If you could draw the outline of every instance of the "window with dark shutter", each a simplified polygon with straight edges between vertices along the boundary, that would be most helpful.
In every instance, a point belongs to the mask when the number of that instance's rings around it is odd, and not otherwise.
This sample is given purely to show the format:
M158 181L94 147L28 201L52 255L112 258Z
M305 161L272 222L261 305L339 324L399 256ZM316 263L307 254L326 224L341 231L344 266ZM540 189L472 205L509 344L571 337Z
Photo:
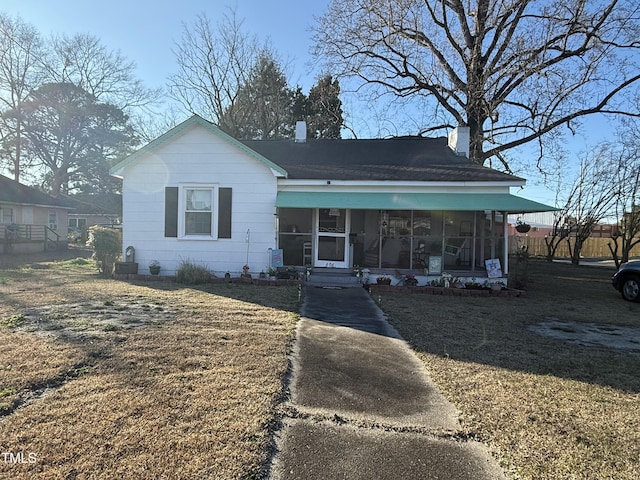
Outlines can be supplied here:
M165 187L165 230L164 237L178 237L178 187Z
M231 238L232 201L232 188L218 188L219 195L218 208L218 238Z

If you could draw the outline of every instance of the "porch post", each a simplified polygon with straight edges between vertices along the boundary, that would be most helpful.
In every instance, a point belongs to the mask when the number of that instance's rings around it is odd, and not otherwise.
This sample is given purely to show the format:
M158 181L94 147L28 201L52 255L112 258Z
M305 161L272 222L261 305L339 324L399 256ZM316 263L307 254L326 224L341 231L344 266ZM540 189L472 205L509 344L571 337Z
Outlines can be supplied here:
M497 238L494 236L498 233L495 230L497 221L497 217L496 215L497 211L493 210L491 212L491 224L492 240L490 248L490 258L496 258L496 248Z
M504 274L508 276L509 270L509 256L508 258L509 250L508 224L508 212L504 211L503 214L503 220L504 242L503 252L504 260Z

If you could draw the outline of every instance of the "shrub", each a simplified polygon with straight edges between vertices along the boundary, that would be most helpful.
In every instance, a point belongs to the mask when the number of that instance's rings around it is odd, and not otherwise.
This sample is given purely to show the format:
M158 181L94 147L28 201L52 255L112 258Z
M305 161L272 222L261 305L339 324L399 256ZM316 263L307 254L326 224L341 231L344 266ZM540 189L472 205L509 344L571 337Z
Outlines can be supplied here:
M182 261L176 273L176 281L185 284L200 284L210 282L213 276L211 272L206 267L199 265L197 265L189 261Z
M94 249L93 257L96 261L98 270L105 276L110 276L113 272L115 263L121 252L122 248L122 244L119 231L111 228L97 226L93 226L88 229L89 236L86 245Z

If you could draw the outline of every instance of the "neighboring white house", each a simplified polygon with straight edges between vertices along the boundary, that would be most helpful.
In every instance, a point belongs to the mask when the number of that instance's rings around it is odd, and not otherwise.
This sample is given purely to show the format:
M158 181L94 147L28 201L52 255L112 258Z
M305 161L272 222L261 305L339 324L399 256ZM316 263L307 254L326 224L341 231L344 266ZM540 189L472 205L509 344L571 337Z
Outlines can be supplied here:
M523 179L471 163L468 159L468 129L456 129L448 139L407 137L381 140L319 140L237 141L197 115L193 116L113 167L110 174L123 179L123 247L134 246L141 273L146 273L151 260L160 262L163 274L173 275L183 260L200 264L219 274L228 271L237 275L247 263L254 274L269 267L273 250L282 249L285 265L344 268L365 267L372 269L427 269L437 275L444 269L485 277L485 260L499 258L504 272L508 271L506 238L508 225L501 221L511 212L519 213L552 210L547 206L509 194L510 188L524 185Z

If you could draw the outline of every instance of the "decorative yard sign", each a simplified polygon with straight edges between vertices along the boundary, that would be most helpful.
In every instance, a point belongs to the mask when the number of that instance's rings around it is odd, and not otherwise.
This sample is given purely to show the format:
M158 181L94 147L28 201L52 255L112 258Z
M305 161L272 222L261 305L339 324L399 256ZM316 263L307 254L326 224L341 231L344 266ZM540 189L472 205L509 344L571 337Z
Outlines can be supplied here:
M489 259L485 261L487 273L488 278L501 278L502 276L501 264L499 259Z
M431 275L436 274L440 274L442 271L442 257L438 256L430 256L429 258L428 273Z
M278 267L282 267L284 266L283 261L283 250L281 249L271 249L271 267L277 268Z

